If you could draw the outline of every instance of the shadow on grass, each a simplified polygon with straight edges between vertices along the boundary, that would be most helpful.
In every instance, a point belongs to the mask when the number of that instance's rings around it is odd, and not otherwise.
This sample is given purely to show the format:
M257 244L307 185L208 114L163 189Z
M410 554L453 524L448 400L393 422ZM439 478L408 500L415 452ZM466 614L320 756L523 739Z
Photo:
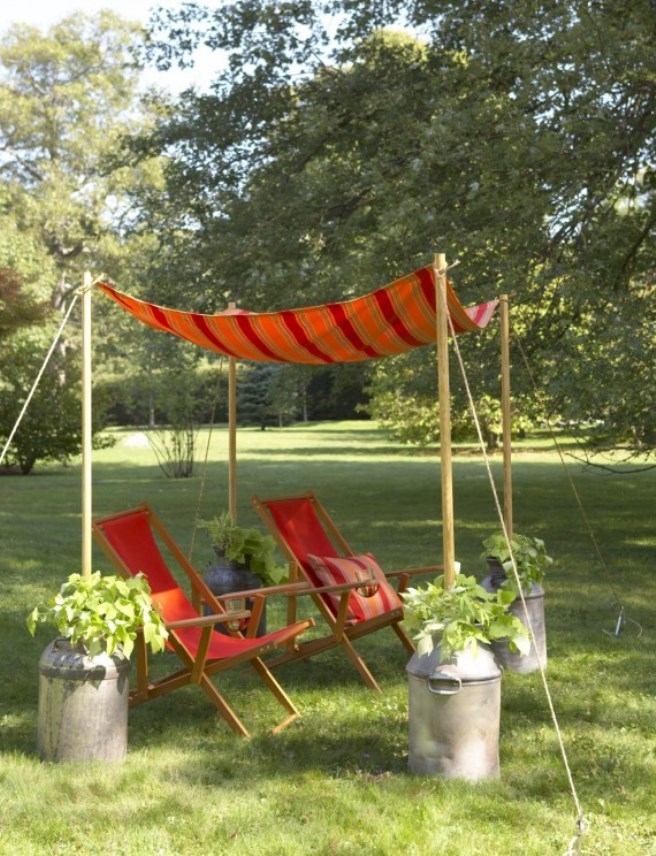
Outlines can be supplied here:
M407 692L403 669L407 657L387 640L359 647L385 691L380 696L363 687L355 670L338 651L284 667L274 673L301 710L302 718L275 737L265 731L281 718L281 710L250 667L234 670L218 679L218 686L255 735L246 741L234 736L198 687L188 687L130 710L129 751L139 759L144 752L172 750L160 775L194 786L225 788L245 792L279 779L315 781L316 776L357 781L384 788L388 778L407 778L410 787L424 792L430 780L407 774ZM599 651L593 663L588 651L567 654L568 677L561 677L562 660L551 661L547 673L575 779L585 785L585 799L609 799L621 788L649 781L653 765L646 748L656 727L656 716L652 701L655 689L647 646L635 650ZM493 785L512 798L558 799L566 790L556 739L539 676L506 674L502 682L502 718L501 733L502 783ZM36 759L36 686L30 676L15 686L15 695L3 707L2 750ZM571 674L595 668L599 681L593 692L581 693ZM176 661L171 654L153 660L163 672ZM20 670L27 660L13 664ZM42 639L35 646L40 652ZM512 773L507 777L503 765Z
M314 458L318 461L327 457L343 458L346 453L349 457L369 457L377 454L386 457L397 457L412 458L437 457L437 452L421 452L413 453L406 448L373 443L369 445L355 446L346 441L342 444L335 444L334 448L327 448L323 446L319 449L309 446L295 446L282 448L270 447L260 447L246 451L244 457L252 459L264 459L279 458L292 460L299 457Z
M366 690L355 691L341 687L348 703L340 704L340 693L325 694L314 692L304 706L304 718L276 737L259 733L246 742L225 734L196 714L191 718L189 734L162 723L158 735L149 728L147 745L140 741L140 747L174 743L185 754L175 762L175 779L209 787L220 786L245 791L279 779L304 781L317 775L337 779L355 779L383 787L388 777L405 777L421 792L431 780L409 774L407 768L408 741L406 708L397 690L390 693L391 698L372 697ZM546 708L535 701L539 693L526 687L518 693L516 686L507 692L514 697L502 711L501 760L512 772L510 779L494 785L495 789L517 789L514 798L557 798L568 791L555 736ZM652 769L650 757L635 746L619 745L622 702L617 699L611 720L602 726L603 718L583 720L579 709L562 708L559 714L575 779L584 782L586 800L611 798L624 788L647 781ZM530 709L542 708L542 715L527 717L518 716L518 706ZM462 785L476 791L477 785Z

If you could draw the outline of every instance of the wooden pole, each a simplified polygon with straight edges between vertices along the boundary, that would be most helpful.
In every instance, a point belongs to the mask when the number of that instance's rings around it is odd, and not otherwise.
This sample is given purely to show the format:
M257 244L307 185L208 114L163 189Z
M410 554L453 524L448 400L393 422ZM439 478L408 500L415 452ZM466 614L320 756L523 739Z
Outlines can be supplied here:
M501 359L502 436L503 440L503 464L504 480L503 484L504 512L504 521L508 537L512 537L513 527L512 466L511 460L512 454L510 375L510 351L509 347L510 337L509 303L507 294L500 297Z
M91 308L91 273L85 272L83 278L82 303L82 576L91 576L92 550L92 384L91 327L92 323Z
M237 383L236 358L229 357L228 409L229 421L229 513L233 523L237 523L237 446L236 442L237 426ZM229 309L235 309L235 302L230 302Z
M449 331L446 286L446 258L444 254L436 254L434 258L436 297L436 310L437 357L440 423L440 448L441 470L443 548L444 582L446 588L452 588L455 583L455 552L451 442L449 361L448 344Z

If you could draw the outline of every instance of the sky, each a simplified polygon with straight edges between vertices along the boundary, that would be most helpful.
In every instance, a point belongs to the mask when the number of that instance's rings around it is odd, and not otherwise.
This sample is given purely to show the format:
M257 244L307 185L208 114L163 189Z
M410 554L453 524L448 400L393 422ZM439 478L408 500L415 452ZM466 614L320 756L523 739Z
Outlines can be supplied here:
M110 9L119 15L129 20L136 20L145 25L151 8L164 7L175 9L181 5L182 0L23 0L15 4L4 0L0 5L0 34L4 33L13 23L24 23L39 27L43 31L56 22L78 11L92 14L102 9ZM216 57L212 58L211 52L199 53L195 68L183 71L175 69L165 73L146 71L143 82L153 84L176 92L195 84L202 89L213 76L216 65Z

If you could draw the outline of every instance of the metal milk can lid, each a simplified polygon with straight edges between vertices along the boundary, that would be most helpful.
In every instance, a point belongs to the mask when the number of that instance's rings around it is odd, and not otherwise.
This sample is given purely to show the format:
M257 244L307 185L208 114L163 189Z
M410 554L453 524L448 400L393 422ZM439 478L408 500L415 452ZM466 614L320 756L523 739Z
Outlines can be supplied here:
M443 661L441 647L439 643L430 650L417 651L406 666L407 674L426 679L434 679L436 675L443 675L445 679L457 680L462 683L482 682L498 680L503 673L488 646L480 644L471 644L462 649L456 651L447 659Z

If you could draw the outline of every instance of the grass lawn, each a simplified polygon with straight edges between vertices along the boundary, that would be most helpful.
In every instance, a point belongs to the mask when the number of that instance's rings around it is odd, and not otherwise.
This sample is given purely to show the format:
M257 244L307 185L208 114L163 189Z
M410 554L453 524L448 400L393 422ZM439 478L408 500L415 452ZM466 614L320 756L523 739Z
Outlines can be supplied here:
M40 625L35 640L26 632L25 615L80 566L80 466L49 466L28 477L0 477L1 550L0 555L0 853L183 856L214 854L327 854L487 856L564 854L575 831L575 812L539 675L505 674L502 681L501 780L474 784L411 776L407 771L407 654L388 629L356 643L384 690L380 697L363 687L348 660L337 652L279 669L276 675L302 711L302 718L276 737L266 730L279 719L279 708L249 668L220 678L222 690L254 735L248 741L235 737L198 688L188 688L130 711L128 759L116 765L43 764L36 755L38 659L54 632ZM516 531L543 537L556 562L545 583L549 661L548 678L575 782L589 826L580 852L588 856L656 854L656 679L653 612L656 599L656 471L604 476L571 463L570 469L609 568L600 567L562 466L548 444L538 437L516 451L513 470ZM242 430L239 435L240 522L251 520L250 495L274 496L314 488L356 550L370 550L388 570L441 562L440 479L437 456L400 447L368 422L298 426L283 430ZM227 507L227 431L214 429L203 497L200 465L191 479L172 481L163 477L150 451L125 444L131 432L117 431L118 445L97 453L94 464L94 511L101 515L148 499L185 550L190 544L199 501L201 518ZM456 553L465 571L485 576L479 541L499 526L481 456L463 448L454 457ZM627 623L618 640L608 636L618 612L613 586L634 623ZM202 530L195 537L193 560L203 570L212 554ZM283 604L269 611L269 626L282 620ZM107 561L96 552L95 566L110 573ZM208 432L201 432L198 449L203 456ZM492 464L501 483L500 456Z

